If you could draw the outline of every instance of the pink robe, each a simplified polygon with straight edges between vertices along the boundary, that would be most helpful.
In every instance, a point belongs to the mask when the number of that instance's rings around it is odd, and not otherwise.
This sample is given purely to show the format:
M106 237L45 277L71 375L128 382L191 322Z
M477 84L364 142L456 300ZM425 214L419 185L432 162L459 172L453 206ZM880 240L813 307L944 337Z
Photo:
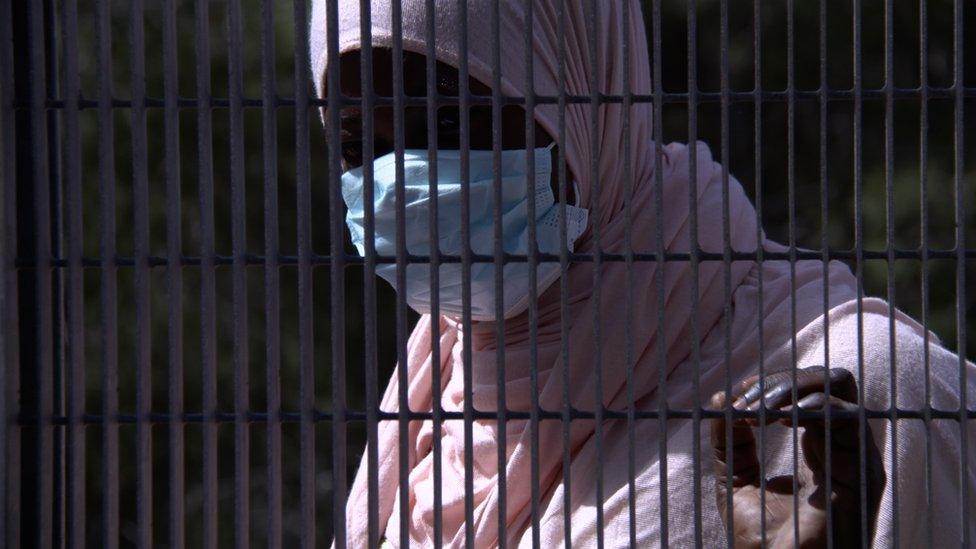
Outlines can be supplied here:
M756 262L702 261L695 272L688 261L669 261L661 274L655 262L634 262L631 278L624 262L603 262L597 286L592 262L573 264L567 273L567 309L563 315L558 282L539 296L537 338L538 393L530 388L530 339L527 313L505 322L506 408L515 411L530 411L535 395L543 410L563 410L563 378L568 375L573 408L593 412L598 401L612 411L628 409L627 371L632 368L634 399L639 410L657 410L662 373L667 379L665 395L672 411L704 406L713 392L758 371L761 343L767 372L792 367L794 342L797 366L820 364L859 370L855 280L846 265L832 262L825 277L821 261L797 261L793 279L787 261ZM566 108L566 139L558 144L590 216L590 228L575 245L578 252L625 253L628 230L633 252L656 253L659 233L667 252L689 252L692 232L689 188L696 188L698 243L705 252L785 250L758 232L756 213L739 182L728 176L728 241L723 232L723 170L705 145L654 144L652 105L609 103L599 107L594 133L589 105L571 104ZM443 444L442 540L447 547L465 546L465 453L473 452L473 535L476 548L498 545L499 516L503 516L509 545L531 546L531 423L517 419L506 424L506 506L499 510L498 421L483 420L473 423L473 447L465 448L463 421L446 421L437 434L428 420L409 424L409 502L399 501L399 430L396 420L379 424L378 468L370 470L364 457L349 494L346 512L348 546L367 546L367 477L378 475L379 528L391 545L399 543L399 507L407 504L411 545L432 546L434 532L432 439L437 435ZM533 91L554 97L562 87L569 95L652 93L646 36L638 1L565 2L565 80L559 78L559 0L534 0L532 29L526 29L525 0L500 0L500 67L493 66L491 24L494 1L474 0L467 2L468 58L471 76L490 85L494 70L500 70L503 95L526 96L525 35L531 32ZM570 534L574 546L595 546L597 502L602 503L604 542L612 548L630 543L628 440L625 420L607 420L602 427L602 457L597 454L595 421L576 419L566 440L559 420L539 424L540 538L543 547L557 546ZM901 546L916 547L926 542L924 466L932 466L933 538L939 546L959 539L963 527L958 485L969 485L970 517L976 516L976 472L971 458L961 479L959 423L937 420L929 430L935 462L925 464L926 432L920 420L898 421L897 447L892 447L888 420L872 420L873 431L886 462L888 480L875 536L877 546L890 546L897 513ZM700 481L701 537L706 547L725 545L725 530L716 509L706 424L700 426L699 466L695 467L692 421L672 419L665 435L654 418L637 421L635 457L636 534L639 547L660 544L662 531L661 437L667 438L667 532L672 546L691 546L695 539L695 475ZM477 323L466 336L455 319L440 319L440 364L432 364L431 318L422 317L408 344L408 399L412 411L432 410L431 369L441 368L444 411L464 411L462 345L471 344L473 407L481 411L497 411L495 324ZM886 304L866 299L862 315L866 406L884 410L888 404L891 358ZM895 367L899 408L919 407L923 401L923 333L917 324L900 314L895 317ZM976 367L965 362L966 387L959 387L960 360L929 338L933 406L951 409L964 389L976 404ZM457 0L436 0L436 58L452 66L458 64L460 16ZM321 96L327 64L326 0L314 0L310 39L313 72ZM403 0L403 48L427 55L425 1ZM340 53L361 48L359 0L338 0ZM793 468L790 431L770 427L766 461L770 474L790 472ZM391 0L373 0L371 34L374 47L392 46ZM534 116L550 135L559 136L557 105L538 105ZM398 411L398 373L393 373L380 407L388 412ZM565 507L563 443L570 444L570 505ZM628 226L625 205L629 181L633 182L632 223ZM561 353L561 321L568 323L568 356ZM969 422L970 457L976 453L976 422ZM596 35L596 66L590 60L590 36ZM602 497L596 497L596 478L603 478ZM700 377L700 392L692 391L696 371ZM964 526L976 535L973 518ZM599 90L590 89L593 71ZM893 505L896 478L899 506ZM563 527L568 512L572 533ZM731 334L727 361L726 332Z

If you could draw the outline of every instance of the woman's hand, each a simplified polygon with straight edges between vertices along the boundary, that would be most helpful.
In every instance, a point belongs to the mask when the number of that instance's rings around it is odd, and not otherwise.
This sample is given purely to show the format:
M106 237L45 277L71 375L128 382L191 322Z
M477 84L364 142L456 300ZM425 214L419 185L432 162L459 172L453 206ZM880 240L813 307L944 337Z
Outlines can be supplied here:
M821 411L828 401L831 412L847 412L843 418L833 413L830 425L831 455L831 486L827 495L825 446L826 424L823 416L812 419L799 419L797 426L804 428L800 441L803 459L797 462L797 492L794 496L793 476L785 476L767 479L765 493L765 539L767 547L826 547L828 534L826 499L831 501L834 547L857 547L861 545L862 509L866 509L869 540L885 483L883 464L868 425L865 438L866 502L861 501L861 462L858 419L847 414L858 410L858 390L853 374L843 369L829 369L826 379L824 366L796 370L795 383L798 408L802 411ZM712 419L711 440L714 451L713 467L716 478L718 509L726 525L733 520L735 547L760 547L762 538L761 525L760 465L753 427L758 426L758 419L734 419L732 426L732 448L728 448L726 437L726 418ZM766 410L791 411L793 404L793 371L784 371L766 375L761 388L758 376L749 377L739 385L733 403L734 409L759 411L764 390ZM714 410L726 410L726 394L721 392L713 395L711 404ZM791 418L766 418L767 424L778 421L787 426L793 425ZM732 478L727 477L727 459L732 458ZM727 508L729 489L732 495L732 509ZM825 393L828 382L830 395L829 400ZM797 527L800 539L794 538Z

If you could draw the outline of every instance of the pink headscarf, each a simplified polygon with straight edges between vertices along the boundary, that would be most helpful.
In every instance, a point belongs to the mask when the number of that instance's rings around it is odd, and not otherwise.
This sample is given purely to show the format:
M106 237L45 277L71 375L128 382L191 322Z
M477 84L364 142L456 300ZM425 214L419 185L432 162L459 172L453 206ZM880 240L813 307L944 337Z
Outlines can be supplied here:
M628 267L623 262L604 262L595 289L593 263L573 264L568 272L569 359L561 355L560 284L555 284L542 294L538 303L537 358L540 407L552 411L563 409L563 368L569 369L571 403L579 410L595 410L597 378L593 349L602 348L602 404L611 410L627 410L627 341L632 351L635 400L654 394L662 367L669 375L691 355L694 332L701 343L713 329L721 329L725 302L725 263L707 260L698 265L698 295L692 295L694 274L688 261L667 262L663 280L665 301L663 339L659 339L656 263L634 262L632 294L628 292ZM590 228L577 244L578 252L625 253L625 234L629 229L635 253L656 252L658 213L662 213L663 241L668 252L689 252L689 185L697 186L698 242L705 252L723 252L722 169L702 143L692 148L677 143L663 147L661 170L663 212L656 211L655 147L651 104L641 103L630 107L630 173L633 183L633 227L626 225L625 111L622 104L601 105L595 133L591 133L590 105L569 105L566 111L566 141L558 144L581 191L581 206L590 209ZM622 94L627 69L632 93L649 94L652 90L644 25L638 0L594 2L575 0L565 4L565 82L559 82L558 0L533 0L533 29L525 29L525 0L500 1L501 67L491 66L493 0L468 1L468 58L471 76L490 84L494 70L500 70L504 95L525 96L524 35L532 32L534 92L555 97L562 86L570 95L589 95L593 71L602 94ZM464 546L464 454L473 451L474 546L485 547L498 544L497 421L476 421L473 448L465 449L463 421L444 421L441 433L433 433L431 422L414 421L409 427L410 533L413 543L431 545L434 534L432 438L439 435L443 446L443 542L450 547ZM495 324L478 322L467 337L458 322L440 318L440 341L431 342L431 317L423 316L408 342L408 388L410 410L421 412L432 410L431 369L440 368L444 385L442 405L446 411L463 411L462 347L466 336L473 350L473 404L476 410L497 410ZM728 274L732 291L732 378L738 379L754 371L759 339L757 318L795 294L797 326L803 326L824 312L822 262L797 262L793 287L787 262L732 262ZM531 523L531 428L527 420L507 423L506 518L508 541L515 544ZM531 409L529 327L527 313L506 322L504 338L507 408L521 412ZM382 422L379 428L379 526L389 542L398 543L398 423ZM749 252L757 249L756 213L737 180L728 178L729 244L734 251ZM539 423L540 494L550 494L562 478L562 422L547 420ZM437 60L457 66L459 18L457 0L436 0ZM349 495L346 517L349 542L354 546L366 545L367 465L364 457ZM425 1L403 0L403 48L427 55ZM326 1L314 2L311 38L312 64L320 94L327 63ZM357 50L361 46L359 1L339 0L339 51ZM704 352L696 367L701 368L702 392L690 404L703 404L724 378L724 354ZM372 0L372 45L392 46L390 0ZM853 279L844 265L831 265L829 302L838 304L854 296ZM791 337L790 320L779 306L763 321L766 343L780 344ZM573 420L569 443L573 455L595 432L593 420ZM556 105L543 105L536 108L536 120L553 136L559 135ZM380 407L391 413L398 410L398 377L394 372ZM764 301L758 303L754 291L738 291L747 277L764 277ZM627 455L604 455L603 468L627 468ZM597 36L597 66L590 65L590 36ZM634 304L630 331L626 330L625 302ZM440 345L441 364L431 364L432 344ZM657 441L641 440L642 452L656 452ZM697 333L692 326L692 299L697 307ZM629 1L629 25L623 25L623 9ZM780 246L764 240L764 249L782 251ZM697 172L690 178L691 156L696 158ZM594 323L599 325L600 342L594 341ZM592 179L591 161L598 167L597 180ZM595 224L599 224L600 243L593 238ZM664 347L665 363L658 361L660 345ZM592 159L593 139L598 156Z

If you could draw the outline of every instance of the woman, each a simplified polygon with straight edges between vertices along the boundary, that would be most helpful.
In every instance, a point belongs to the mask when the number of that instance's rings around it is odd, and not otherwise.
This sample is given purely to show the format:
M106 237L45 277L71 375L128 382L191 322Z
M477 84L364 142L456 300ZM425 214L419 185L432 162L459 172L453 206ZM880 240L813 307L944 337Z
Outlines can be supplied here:
M751 419L727 425L720 415L704 425L676 412L663 430L658 419L638 418L631 438L626 419L591 420L599 401L608 410L626 412L632 398L637 411L711 409L792 410L794 390L802 410L820 410L829 399L833 410L888 410L893 387L899 409L924 408L926 343L921 326L898 312L890 330L887 304L874 298L857 302L856 284L847 266L799 261L731 262L667 262L661 274L655 262L574 263L560 281L556 264L539 268L533 308L525 263L505 266L502 295L496 295L492 268L472 268L470 302L465 302L457 264L444 264L440 277L440 317L422 316L408 343L408 404L415 413L433 410L433 369L440 371L442 409L462 413L468 381L474 410L498 411L498 347L503 347L506 409L564 411L567 398L574 409L592 414L568 422L509 420L503 429L492 419L475 421L466 446L464 421L444 421L436 434L431 421L413 421L408 428L408 501L400 501L398 423L380 423L377 469L361 464L346 505L347 544L357 547L369 545L368 476L376 474L379 534L385 543L448 546L543 545L725 545L730 539L741 546L823 545L831 531L837 545L859 545L862 535L882 547L957 544L965 528L976 536L976 479L972 458L964 463L958 422L899 419L896 437L888 419L871 419L861 452L858 423L849 414L832 420L830 477L822 454L826 427L822 419L803 419L795 454L791 428L767 427L760 459ZM651 104L604 103L593 121L589 104L568 104L562 136L558 106L548 102L533 110L536 222L540 252L558 254L562 244L579 253L627 253L627 241L636 253L655 253L660 240L667 252L688 253L696 221L698 243L705 252L723 252L723 172L704 144L655 146ZM590 96L594 82L602 94L652 93L645 33L638 1L533 0L530 26L524 0L500 1L500 63L493 63L492 0L466 2L469 91L488 96L497 70L504 96L526 96L528 73L538 96ZM407 95L425 96L425 55L435 55L439 95L458 95L461 13L456 0L436 0L436 48L427 45L425 0L402 0L402 33ZM524 110L511 106L503 110L501 175L506 203L505 252L526 254L528 159ZM315 1L310 47L318 93L324 97L329 63L339 62L342 93L359 97L362 43L359 1L338 0L339 59L327 58L327 1ZM406 112L404 170L407 251L429 253L426 113L413 107ZM488 106L471 111L469 191L474 252L493 253L492 120ZM439 249L447 255L459 254L460 135L457 108L438 110ZM392 110L376 110L373 169L376 252L395 252L396 170ZM353 241L365 250L361 126L358 109L343 110L343 189ZM975 367L964 362L965 384L960 387L960 360L929 337L930 403L936 409L957 410L963 389L976 401ZM371 1L372 60L377 94L391 95L393 29L390 0ZM728 180L728 244L739 253L757 250L756 215L739 182ZM398 288L417 311L430 312L428 266L413 265ZM441 444L442 505L434 507L434 438ZM566 234L550 231L561 189L565 190ZM398 411L398 373L388 384L380 409ZM927 493L937 525L921 520ZM465 345L470 345L471 379L464 380ZM395 266L376 269L397 287ZM534 350L528 330L532 313L538 314ZM532 68L525 64L526 33L531 37ZM464 333L464 306L471 307L470 333ZM567 182L559 186L559 159L565 161ZM965 485L971 494L964 510L958 487ZM762 239L765 251L783 251L784 247ZM730 398L723 393L729 377L736 387ZM533 436L539 437L537 463L533 464ZM825 506L829 498L833 511L829 530ZM759 370L778 373L759 381ZM726 281L731 292L726 319ZM692 187L697 210L689 208Z

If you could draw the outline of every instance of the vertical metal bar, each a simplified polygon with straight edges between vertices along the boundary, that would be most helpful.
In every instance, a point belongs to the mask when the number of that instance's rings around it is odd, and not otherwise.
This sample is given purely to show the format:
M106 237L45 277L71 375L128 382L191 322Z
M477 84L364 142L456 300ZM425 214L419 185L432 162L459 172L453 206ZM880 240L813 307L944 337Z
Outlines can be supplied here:
M167 291L168 313L168 405L170 417L169 425L168 468L169 499L168 506L168 540L171 547L182 547L185 543L185 449L183 415L184 411L183 330L182 199L180 170L178 58L178 47L176 25L176 0L166 0L162 7L163 80L164 94L164 174L166 189Z
M863 312L864 277L863 214L863 95L862 34L862 7L861 0L854 0L853 13L853 51L854 133L854 181L855 203L854 221L855 229L855 262L857 327L858 401L858 428L859 450L860 501L867 501L866 446L867 431L864 378L865 370ZM870 543L867 506L861 505L861 545L866 547Z
M765 237L762 226L763 198L763 111L762 0L753 0L753 43L754 85L753 94L754 122L754 149L756 243L757 283L757 303L764 304L764 245ZM764 320L763 315L757 315L756 323L758 346L757 359L760 391L759 424L759 434L757 448L760 481L759 508L766 509L766 425ZM760 547L767 547L766 514L760 512Z
M200 305L200 325L202 380L202 408L204 420L202 424L202 437L203 545L209 547L217 545L218 498L217 411L216 316L215 246L212 132L212 104L209 32L209 0L197 0L195 7L195 37L197 100L198 177L200 212L200 233L201 249L200 274L201 282Z
M2 419L0 423L0 494L0 542L12 547L20 546L19 528L20 524L20 428L16 420L19 406L19 340L16 256L17 252L17 184L16 147L17 137L14 106L15 97L14 78L14 44L12 0L0 2L0 137L0 168L4 182L0 190L0 212L4 213L0 225L0 358L3 362L0 372L0 396L3 400Z
M371 1L360 0L361 60L360 67L362 118L363 176L364 232L365 254L363 278L364 292L365 348L365 385L367 433L367 473L368 541L370 547L376 547L380 541L378 465L378 416L379 408L376 336L376 266L373 162L374 158L374 115L375 95L373 83L372 30Z
M438 180L438 94L436 74L437 69L436 48L436 0L426 0L425 8L426 20L425 37L428 48L426 59L426 96L428 144L428 185L430 200L429 223L429 242L439 243L439 216L437 188ZM439 294L440 280L439 273L441 260L439 244L431 246L430 252L431 302L431 362L434 366L431 371L432 395L432 432L442 433L442 391L440 335L440 311ZM442 444L440 436L433 436L432 440L433 462L433 505L434 549L441 549L443 540L442 481Z
M527 209L527 248L529 276L528 280L529 300L528 314L529 328L529 376L531 398L530 421L530 480L531 484L530 507L530 521L534 539L540 529L540 467L539 463L540 447L540 417L537 338L538 334L538 300L537 289L538 259L537 210L535 187L536 183L536 165L535 148L537 143L535 113L536 99L534 85L534 12L533 3L529 2L525 4L524 18L526 31L524 35L525 75L524 89L525 99L525 117ZM492 87L500 88L500 74ZM496 61L501 67L500 56ZM500 427L505 430L503 421ZM499 400L504 405L504 398ZM566 273L562 273L564 279Z
M0 171L4 182L0 189L0 212L4 213L0 225L0 360L4 360L0 372L0 396L3 400L3 420L0 424L0 494L0 542L12 547L19 545L20 541L17 535L20 519L17 508L20 491L18 478L20 447L20 431L14 420L19 402L17 396L17 377L20 361L17 356L17 278L16 261L17 249L16 182L16 126L14 122L14 93L13 38L11 4L10 0L0 3L0 87L0 160Z
M465 334L471 333L471 270L472 258L470 220L470 98L469 81L467 0L458 0L458 18L460 22L458 33L459 64L458 69L459 78L460 152L461 217L462 265L462 329ZM465 545L467 549L474 549L474 504L473 427L474 417L472 375L472 350L470 338L464 337L462 344L463 375L464 379L463 387L464 455L465 487L464 505L465 517Z
M700 393L700 334L698 305L700 280L699 265L699 238L697 194L697 130L698 89L697 80L697 0L689 0L687 7L687 51L688 133L689 153L688 170L689 182L688 189L690 234L689 239L690 267L692 278L690 286L691 361L694 367L693 383L694 407L692 411L693 467L693 487L694 538L696 547L701 547L703 534L702 528L701 443L701 404L698 400Z
M329 167L330 269L330 294L332 411L333 415L332 436L332 466L333 488L332 507L334 543L337 549L344 549L346 545L346 419L345 346L345 264L344 245L345 239L341 189L340 106L341 96L339 62L338 27L338 2L327 2L327 53L330 60L327 77L328 93L327 119ZM367 146L372 144L364 139L364 155ZM319 79L324 75L313 75Z
M628 506L629 542L631 547L636 547L637 543L636 436L636 413L634 383L633 332L634 296L634 257L632 237L633 227L633 205L634 187L632 178L631 123L631 110L633 106L633 100L630 70L632 70L630 37L631 19L631 4L628 0L622 2L621 25L621 45L623 61L622 103L623 113L622 127L623 137L624 216L625 220L624 248L626 276L625 333L625 353L627 414L627 438Z
M400 0L394 0L391 4L391 13L393 32L393 80L396 206L396 244L397 288L406 288L407 259L406 253L404 158L405 136L405 102L403 65L402 8ZM398 380L399 480L398 484L400 500L399 513L399 540L401 546L409 546L409 505L402 503L410 501L409 468L409 420L408 377L409 367L407 353L408 325L406 295L403 291L397 293L396 311L397 335Z
M655 157L654 172L655 197L654 201L655 223L655 277L657 321L656 337L657 341L656 360L658 364L658 396L657 400L659 440L658 451L659 473L660 539L662 547L667 548L669 544L668 451L668 426L669 406L667 400L667 358L666 341L667 337L664 313L666 302L665 292L666 272L664 233L664 211L663 202L664 186L662 165L664 161L663 140L663 55L662 0L654 0L652 7L653 49L653 109L654 153Z
M49 145L47 153L49 198L48 202L51 257L64 258L63 242L62 209L63 196L60 146L61 140L59 114L56 110L45 108L47 141ZM65 306L64 285L64 270L54 267L51 272L52 284L52 311L50 344L52 348L52 396L51 415L65 416L64 376L66 342L64 310ZM65 430L60 424L52 427L52 511L51 536L53 545L64 544L65 530ZM59 98L58 39L60 35L54 0L46 0L43 9L43 21L45 48L45 100L49 101Z
M227 3L229 120L230 136L230 167L232 260L233 336L234 452L234 540L237 547L248 546L250 495L249 480L250 454L249 425L247 419L249 396L247 285L246 260L247 249L246 230L246 205L244 159L244 131L241 17L239 0L231 0ZM296 151L296 159L308 158L300 152ZM301 40L296 36L296 46ZM304 303L300 297L300 307Z
M37 400L37 478L35 483L37 528L33 538L37 547L52 547L54 474L53 461L53 395L54 383L52 338L53 334L52 265L50 190L45 100L46 96L44 25L43 9L41 3L32 3L28 13L29 34L31 43L30 60L30 123L32 138L32 179L34 184L35 260L35 287L34 306L36 313L35 341L38 373Z
M730 227L729 194L730 135L729 120L730 115L729 48L728 0L720 0L720 93L721 97L720 132L722 196L723 270L723 288L724 302L722 322L724 345L725 381L726 404L725 409L725 439L727 448L734 448L732 430L733 423L732 410L732 374L731 370L732 352L731 348L732 330L732 304L731 265L732 257ZM734 452L728 452L725 472L727 486L733 486L734 460ZM734 513L728 513L726 535L727 547L733 547L735 539L734 532ZM726 509L733 509L733 490L726 490Z
M135 278L136 354L136 426L136 545L145 548L152 547L152 511L153 507L151 425L149 416L151 411L151 354L149 243L149 206L145 96L145 75L144 10L143 0L134 0L130 5L128 26L130 55L129 72L132 103L130 114L132 149L133 222L135 254Z
M895 310L896 302L895 253L895 218L894 127L894 17L892 0L886 0L884 6L884 58L885 132L884 143L885 166L884 170L885 188L885 212L887 271L886 275L889 331L888 346L889 360L890 398L888 410L890 419L890 455L891 463L890 481L892 489L891 511L892 531L892 546L899 547L899 496L898 492L899 480L897 423L897 407L898 409L896 358L897 360Z
M267 427L266 469L267 483L267 537L269 549L280 549L282 545L282 471L281 386L280 363L281 350L280 335L280 294L279 229L278 225L277 104L275 57L274 8L273 0L262 0L262 123L264 202L264 242L265 258L264 275L265 303L266 395L268 420ZM332 512L342 515L338 508Z
M795 6L793 0L786 0L787 19L787 185L788 217L788 242L790 285L790 325L791 380L792 402L798 402L797 375L798 354L796 338L797 324L796 269L796 144L795 49ZM799 516L799 479L800 441L798 431L798 407L794 405L791 409L792 456L793 506L794 516ZM793 521L794 545L799 544L799 521Z
M407 282L405 211L404 152L405 142L405 98L404 94L402 9L401 0L394 0L390 2L391 11L393 47L393 79L395 176L396 272L397 288L406 288ZM401 547L409 547L410 507L406 502L410 502L409 463L409 418L408 379L409 367L406 349L409 335L408 331L406 293L400 290L396 294L396 346L398 367L398 446L399 542Z
M492 84L491 89L491 119L493 179L493 222L494 226L493 241L495 328L496 345L495 349L497 434L496 446L497 466L497 512L498 544L501 549L507 547L507 443L506 422L507 418L506 385L504 301L504 277L505 255L502 220L502 130L500 28L500 2L492 2L490 19ZM527 178L533 178L533 185L528 189L527 196L534 207L534 170L526 169ZM527 164L531 155L534 165L534 143L526 142ZM528 219L535 219L529 214Z
M600 214L590 217L594 244L593 279L593 291L591 298L593 305L593 337L594 341L593 356L596 377L594 386L595 438L597 465L595 488L596 512L597 547L604 547L603 470L603 426L604 418L602 349L600 316L601 312L600 290L602 281L603 253L601 241L601 225ZM598 1L594 0L588 3L591 10L589 24L587 28L589 64L590 114L589 142L590 148L590 159L591 211L597 214L601 211L601 202L602 186L599 171L600 145L599 139L600 87L602 67L599 62L598 53L599 29L600 25Z
M930 313L929 238L928 181L929 114L928 46L929 42L928 25L928 7L927 0L919 0L919 80L920 102L919 154L920 255L921 283L920 291L921 307L921 320L923 328L923 362L925 394L925 405L923 409L923 419L925 428L926 458L925 480L926 494L926 542L929 547L934 546L934 506L932 464L934 456L932 441L931 363L930 359L929 318Z
M28 53L16 57L15 64L15 100L19 106L15 113L16 129L22 139L16 148L17 212L18 236L15 258L34 258L37 224L35 220L34 193L35 184L34 131L31 109L32 67L33 60ZM17 274L20 296L19 323L27 328L20 333L19 347L22 351L19 367L20 387L30 389L18 391L19 405L14 416L18 422L36 415L40 381L36 339L39 334L35 302L36 277L35 272L36 264L28 261ZM38 517L37 484L39 461L38 427L26 422L31 427L21 431L22 435L20 460L23 464L20 475L25 485L18 499L20 508L25 510L17 527L30 537L37 528ZM31 27L28 11L32 8L26 3L17 3L13 8L14 31L14 47L21 52L32 52Z
M13 122L14 104L10 90L13 84L12 70L12 44L13 36L10 28L12 16L8 1L0 4L0 36L4 36L0 50L0 154L0 171L4 183L0 188L0 210L4 215L4 221L0 223L0 358L3 362L0 372L0 395L3 399L3 416L0 422L0 493L4 494L0 500L0 542L7 543L8 522L12 507L8 504L9 472L8 450L12 445L8 437L13 428L9 408L11 400L8 391L9 378L8 371L17 368L19 364L8 360L8 354L12 346L10 341L13 330L10 320L10 305L8 291L9 279L16 277L15 256L8 257L8 237L10 229L11 211L8 207L10 200L11 190L14 186L11 182L16 181L13 144L16 140Z
M571 467L572 461L570 439L573 407L570 395L569 336L571 325L569 318L569 283L567 274L570 268L569 247L562 243L560 247L560 314L562 370L562 399L561 420L563 448L562 479L564 497L563 504L564 511L563 526L565 548L570 549L572 541L572 523L571 518L572 498ZM568 98L567 87L566 0L559 0L557 7L557 34L559 42L558 63L558 146L560 150L558 168L559 219L560 242L565 244L568 240L566 203L568 183L567 178L568 173L565 152L567 139L566 116ZM534 549L540 547L540 531L536 527L533 531L532 544Z
M314 363L313 298L311 222L311 187L309 161L310 153L309 126L309 48L307 20L307 4L305 0L295 0L294 6L295 42L294 58L295 74L296 178L298 266L300 399L301 403L300 446L300 468L301 542L303 548L315 547L315 390Z
M957 353L959 364L960 407L959 411L960 441L960 478L965 479L969 462L968 417L968 396L966 368L967 319L966 280L966 212L964 126L964 94L965 88L964 65L964 0L955 0L953 14L953 85L954 117L954 216L956 231L955 243L956 261L956 295ZM970 529L965 526L971 518L969 514L969 482L960 482L960 523L962 527L962 547L968 547L970 543Z
M824 363L824 391L826 402L824 408L824 428L825 432L824 461L824 477L825 493L832 494L832 426L830 398L830 322L829 317L830 301L829 204L828 157L828 90L827 61L827 0L821 0L819 4L819 88L818 93L819 107L820 155L819 159L820 175L821 226L822 296ZM832 497L825 499L825 509L827 533L827 548L831 549L834 545L833 534L833 512Z
M112 95L111 6L110 0L99 0L97 7L96 34L98 40L97 69L99 76L98 111L99 156L98 161L101 233L100 257L101 263L102 353L103 358L102 381L103 402L102 407L102 483L102 544L108 549L117 548L119 533L119 481L118 400L117 281L115 261L116 247L114 146Z
M83 250L83 227L81 175L81 153L78 102L80 95L80 81L78 59L77 0L66 0L62 5L61 22L64 37L62 45L64 96L64 181L67 212L67 252L68 258L65 310L67 326L67 345L66 360L68 371L66 452L67 472L66 493L66 526L65 539L67 547L83 547L85 542L85 497L86 493L85 470L85 427L83 421L86 387L85 373L84 304L82 258Z

